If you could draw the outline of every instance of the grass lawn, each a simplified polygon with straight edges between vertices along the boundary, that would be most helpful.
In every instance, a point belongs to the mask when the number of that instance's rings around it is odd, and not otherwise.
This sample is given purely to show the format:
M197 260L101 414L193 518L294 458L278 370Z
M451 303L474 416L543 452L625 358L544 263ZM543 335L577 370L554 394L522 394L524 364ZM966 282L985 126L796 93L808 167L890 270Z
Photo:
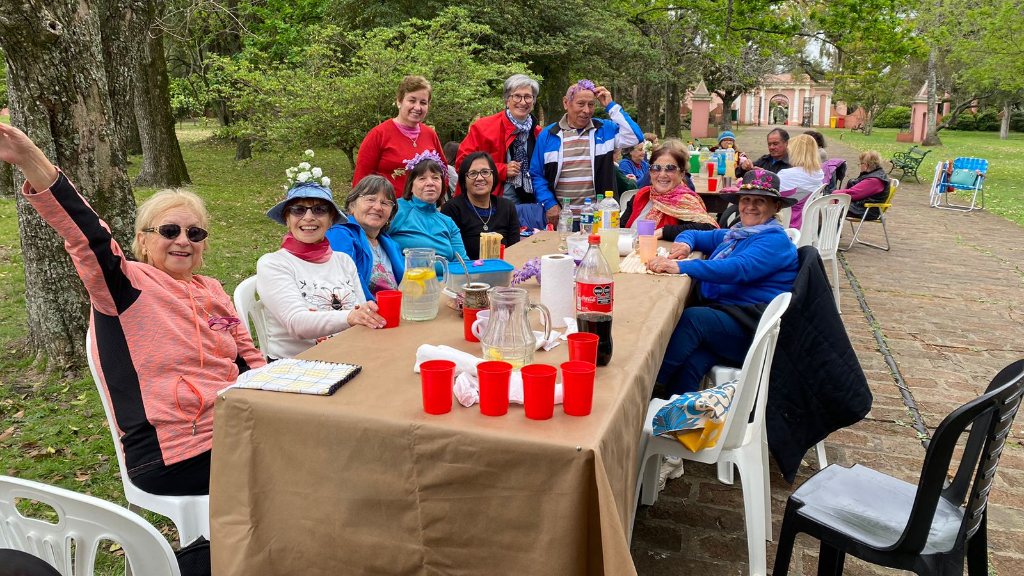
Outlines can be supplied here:
M125 505L109 430L95 385L88 374L46 374L24 350L26 323L23 273L14 198L0 198L0 348L10 351L0 361L0 473L60 486ZM230 295L241 280L255 273L257 257L279 248L285 229L267 218L265 212L283 196L285 169L301 161L301 150L255 151L253 159L235 163L233 146L210 139L212 127L184 124L179 131L179 138L193 184L190 188L205 199L211 212L210 245L203 273L221 280ZM343 200L353 173L340 150L318 151L315 162L335 183L336 199ZM98 575L123 574L123 561L108 549L99 563ZM147 512L145 516L167 535L173 532L169 521ZM135 194L139 203L153 194L155 189L136 189ZM140 169L141 157L133 157L129 171L134 176Z
M985 184L986 208L1024 227L1024 165L1018 160L1024 149L1024 134L1011 132L1007 140L1000 140L996 132L963 132L943 130L938 134L944 145L933 148L919 169L919 177L926 187L930 185L937 162L964 156L984 158L989 161L989 171ZM822 129L823 133L829 141L840 138L843 143L860 150L876 149L886 161L897 151L907 151L912 144L896 142L897 129L875 129L870 136L848 130L834 129ZM899 176L900 170L893 170L893 175ZM885 161L884 166L888 169L891 165Z

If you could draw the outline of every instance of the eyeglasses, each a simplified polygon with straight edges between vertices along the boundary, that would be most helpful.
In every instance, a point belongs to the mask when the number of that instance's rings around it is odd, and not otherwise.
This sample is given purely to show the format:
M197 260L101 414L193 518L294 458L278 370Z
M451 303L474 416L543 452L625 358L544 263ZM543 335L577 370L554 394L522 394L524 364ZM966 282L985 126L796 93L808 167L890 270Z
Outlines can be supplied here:
M493 173L493 171L489 169L482 169L484 170L473 171L469 171L466 175L468 179L473 180L480 178L489 178Z
M236 317L213 317L208 320L208 324L211 329L215 331L223 331L233 328L241 323L240 319Z
M393 209L395 205L395 203L389 200L384 199L384 200L371 196L361 196L359 199L368 206L373 206L379 204L382 208Z
M141 231L147 233L157 232L163 237L169 240L175 240L181 235L182 227L177 224L165 224L158 227L142 229ZM191 226L186 229L186 236L189 241L195 243L201 242L208 237L208 233L205 229L195 226Z
M654 164L650 166L650 172L660 172L664 170L668 173L676 173L679 169L678 165L672 164L662 165L658 164Z
M287 209L289 214L297 218L302 218L306 215L307 211L312 211L315 217L320 217L328 215L331 213L331 208L330 204L323 203L319 203L312 206L307 206L295 204L288 207Z
M523 95L517 94L512 94L510 97L511 100L516 103L524 102L529 103L533 102L535 98L532 94Z

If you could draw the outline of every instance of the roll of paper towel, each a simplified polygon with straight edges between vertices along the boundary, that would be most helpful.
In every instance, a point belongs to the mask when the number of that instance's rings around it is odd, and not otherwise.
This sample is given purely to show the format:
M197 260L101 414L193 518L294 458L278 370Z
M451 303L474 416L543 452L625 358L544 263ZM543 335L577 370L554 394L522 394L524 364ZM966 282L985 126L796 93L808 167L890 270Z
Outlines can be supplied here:
M569 317L574 317L575 310L574 297L574 277L575 265L572 257L564 254L549 254L541 257L541 303L549 309L553 328L562 328L566 326L564 318Z

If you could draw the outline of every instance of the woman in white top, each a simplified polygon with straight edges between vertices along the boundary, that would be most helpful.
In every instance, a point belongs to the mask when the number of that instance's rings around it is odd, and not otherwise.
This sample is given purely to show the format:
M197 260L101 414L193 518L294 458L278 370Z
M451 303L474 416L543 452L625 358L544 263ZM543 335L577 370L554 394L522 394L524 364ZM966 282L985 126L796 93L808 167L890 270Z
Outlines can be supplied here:
M792 138L789 142L789 161L792 167L780 170L778 174L780 181L780 191L787 197L795 197L799 200L792 208L789 227L800 229L802 219L802 209L808 197L823 184L824 178L817 143L813 137L805 134L801 134Z
M355 264L348 254L333 251L324 235L334 223L348 221L333 200L331 192L326 186L308 180L295 183L284 200L267 212L268 217L286 226L289 230L279 251L263 255L257 263L257 290L265 307L268 342L259 344L271 359L291 358L314 345L319 341L355 325L381 329L386 322L377 312L377 303L366 301Z

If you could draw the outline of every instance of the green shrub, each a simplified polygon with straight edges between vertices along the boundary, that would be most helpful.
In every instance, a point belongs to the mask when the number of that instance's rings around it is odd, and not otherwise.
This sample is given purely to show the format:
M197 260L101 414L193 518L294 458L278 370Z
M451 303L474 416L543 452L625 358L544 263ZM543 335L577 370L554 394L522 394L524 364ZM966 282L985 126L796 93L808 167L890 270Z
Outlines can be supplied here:
M972 131L976 130L976 119L974 114L967 112L960 114L957 118L948 128L952 130L963 131Z
M975 129L979 131L999 131L1001 121L996 110L991 108L977 114L975 118L976 125Z
M1010 130L1018 132L1024 132L1024 110L1018 110L1011 113L1010 126Z
M881 128L900 128L911 121L911 108L904 106L897 106L886 109L878 115L874 122L874 127Z

